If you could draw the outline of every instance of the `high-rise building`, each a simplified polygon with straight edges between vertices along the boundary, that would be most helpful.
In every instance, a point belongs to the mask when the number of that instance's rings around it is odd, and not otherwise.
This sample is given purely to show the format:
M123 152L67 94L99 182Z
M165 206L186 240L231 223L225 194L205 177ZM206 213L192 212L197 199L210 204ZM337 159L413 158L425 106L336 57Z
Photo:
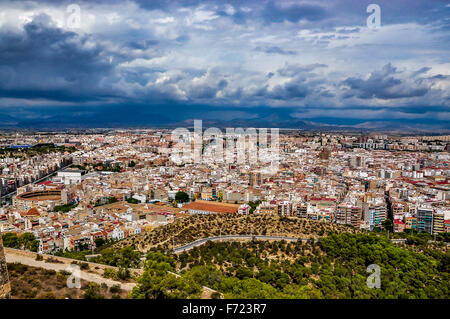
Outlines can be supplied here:
M433 210L434 209L430 208L421 207L417 209L417 229L418 231L422 231L430 233L433 233Z
M335 222L340 224L344 224L351 225L358 228L361 226L362 218L362 207L356 206L354 206L350 204L342 204L337 207L337 208L335 212Z
M11 289L7 269L6 258L4 254L3 245L1 235L0 236L0 299L9 298L10 298L10 293Z
M293 206L291 202L285 201L281 201L277 203L277 211L279 216L292 216L293 214Z
M251 172L249 175L249 182L250 186L261 186L262 182L262 176L260 172Z
M307 211L308 205L306 204L299 204L298 203L297 208L295 212L295 215L301 218L307 218Z
M442 233L445 232L444 223L444 211L441 211L435 210L433 216L433 232L434 234L438 233Z
M386 220L387 216L387 210L385 205L379 204L381 205L369 205L369 224L370 230L372 230L376 227L381 228L383 228L383 222Z
M405 213L405 205L401 203L397 202L393 202L392 205L392 214L394 218L394 220L397 219L401 219L404 217Z

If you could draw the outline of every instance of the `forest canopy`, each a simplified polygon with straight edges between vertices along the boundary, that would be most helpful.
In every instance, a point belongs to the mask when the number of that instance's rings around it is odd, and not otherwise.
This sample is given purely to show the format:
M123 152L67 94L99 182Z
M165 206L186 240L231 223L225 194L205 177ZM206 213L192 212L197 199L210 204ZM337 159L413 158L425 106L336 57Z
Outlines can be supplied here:
M423 247L398 247L386 238L375 234L367 234L333 233L316 243L312 241L290 243L283 241L255 241L243 243L235 242L210 242L177 255L168 255L155 251L147 254L146 270L132 296L138 298L195 298L199 293L200 285L214 289L223 294L225 298L330 298L334 299L387 298L449 298L449 267L450 255L448 251ZM381 285L380 289L367 287L367 278L371 273L366 270L371 263L380 266ZM166 271L181 272L181 277L170 276ZM171 288L164 286L169 283Z

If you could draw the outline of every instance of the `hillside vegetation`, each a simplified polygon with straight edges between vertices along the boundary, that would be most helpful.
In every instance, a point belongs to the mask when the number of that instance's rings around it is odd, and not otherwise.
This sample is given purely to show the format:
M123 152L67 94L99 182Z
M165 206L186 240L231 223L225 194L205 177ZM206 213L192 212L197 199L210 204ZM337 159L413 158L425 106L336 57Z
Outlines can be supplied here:
M195 240L214 236L225 235L245 235L249 234L258 235L268 235L298 237L306 238L324 236L333 232L341 232L345 231L355 233L359 231L349 226L339 225L306 220L293 217L283 217L267 215L251 215L245 216L237 214L226 214L212 215L192 215L178 219L174 223L159 227L150 232L137 235L128 238L116 244L115 247L122 247L131 246L140 251L144 252L156 247L163 249L171 249L191 242Z
M81 280L81 289L67 287L67 280L70 273L63 271L58 272L51 270L30 266L18 263L8 263L8 269L11 285L11 294L13 299L91 299L128 298L128 292L122 289L119 285L108 288L107 286Z
M146 270L131 294L132 298L197 298L201 284L221 292L225 298L265 299L270 298L320 299L324 298L341 299L382 299L386 298L403 299L418 298L447 299L450 294L449 274L450 256L449 251L426 249L418 253L412 248L403 248L391 243L387 238L373 234L335 233L323 238L318 244L310 240L306 243L277 241L225 242L210 242L177 255L167 255L157 251L147 254ZM367 272L367 266L375 264L380 267L381 288L369 288L366 281L372 272ZM180 279L166 274L167 270L182 273Z

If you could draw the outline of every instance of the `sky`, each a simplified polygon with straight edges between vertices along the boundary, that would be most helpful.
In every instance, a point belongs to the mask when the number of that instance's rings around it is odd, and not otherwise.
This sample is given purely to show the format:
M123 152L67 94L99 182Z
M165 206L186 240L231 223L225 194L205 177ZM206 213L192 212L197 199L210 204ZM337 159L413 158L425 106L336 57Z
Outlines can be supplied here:
M223 121L269 119L273 121L303 121L341 125L372 126L382 122L393 126L404 124L435 128L450 128L450 0L416 0L238 1L212 0L44 1L4 1L0 3L0 126L31 126L35 124L96 126L113 125L151 125L157 123L176 123L190 119L219 120ZM367 12L368 5L374 3L380 7L380 26L374 29L367 21L372 12Z

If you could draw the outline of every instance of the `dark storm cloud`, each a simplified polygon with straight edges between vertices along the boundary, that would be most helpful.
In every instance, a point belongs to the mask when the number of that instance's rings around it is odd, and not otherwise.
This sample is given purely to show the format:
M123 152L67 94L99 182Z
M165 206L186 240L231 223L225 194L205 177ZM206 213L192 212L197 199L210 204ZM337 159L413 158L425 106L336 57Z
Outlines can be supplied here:
M323 68L327 68L326 64L315 64L303 65L295 64L286 64L281 68L276 71L277 75L289 79L282 84L278 84L269 89L269 85L265 85L256 92L256 96L274 100L294 100L303 99L310 95L317 93L323 97L330 97L335 96L327 90L318 86L326 81L312 71ZM265 76L270 79L276 74L271 72Z
M103 48L96 44L90 46L88 37L79 37L76 33L64 31L54 26L51 20L47 15L41 14L25 25L22 33L14 33L6 31L1 31L0 42L0 73L4 76L0 76L0 95L4 97L46 99L62 101L81 101L99 98L111 93L107 87L100 86L99 82L106 76L112 76L113 66L102 56Z
M143 40L139 41L131 41L126 43L125 46L130 47L128 48L143 50L148 49L149 47L157 45L159 42L155 40Z
M192 98L205 99L210 99L215 98L217 93L227 87L228 83L226 80L222 79L217 83L215 85L208 82L209 83L204 83L197 85L193 85L193 86L190 91L190 95Z
M386 64L381 70L372 72L367 80L355 77L349 77L342 83L350 87L350 91L346 95L346 97L358 96L358 98L365 99L377 98L382 99L392 99L416 97L423 96L429 91L429 87L421 86L414 83L409 83L396 77L397 69L390 64Z
M290 64L286 64L284 67L277 70L277 73L282 76L293 77L301 75L310 75L309 72L319 68L325 68L328 66L325 64L316 63L314 64L304 65L294 64L296 65Z
M307 87L304 84L293 81L282 85L278 85L274 87L274 89L270 91L266 91L265 97L272 99L281 100L287 100L306 97L309 92Z
M185 43L189 41L189 36L187 34L183 34L183 35L178 36L176 39L177 42L181 43Z
M296 22L303 20L324 23L317 25L327 28L334 26L355 25L364 26L367 18L366 7L373 2L377 4L382 8L382 24L393 24L414 22L422 24L444 22L438 25L441 29L450 27L447 20L450 13L450 8L448 0L400 0L396 1L388 0L366 1L344 0L311 1L257 0L137 0L130 0L145 10L170 12L182 8L194 8L200 6L205 6L215 10L218 15L232 18L235 23L251 22L253 20L262 19L267 23ZM76 3L81 5L90 4L100 4L104 5L123 4L123 0L99 0L95 1L89 0L63 0L58 2L51 0L40 0L39 3L46 3L51 5ZM356 27L338 31L339 33L358 32ZM228 5L234 6L235 11L231 14L224 9ZM33 1L24 1L21 7L34 6ZM242 6L252 8L251 12L241 10Z
M265 47L258 46L253 50L263 52L269 54L291 55L294 55L298 53L295 51L289 50L285 50L277 46L273 46Z
M447 76L445 76L441 74L440 74L433 76L426 79L435 80L444 80L450 78Z
M429 67L423 67L418 70L412 73L413 78L414 77L418 75L426 73L432 69Z
M173 7L193 7L197 6L201 4L213 4L218 3L221 1L213 0L180 0L176 1L164 0L139 0L135 1L144 9L149 10L167 10Z
M285 21L293 22L297 22L301 20L315 21L324 20L327 16L327 11L322 6L315 4L302 3L298 4L289 4L283 5L283 2L273 1L269 1L266 5L261 14L263 19L268 23L277 23Z
M219 10L215 13L220 16L225 17L231 18L234 23L239 24L243 24L247 22L248 20L252 18L252 14L247 12L245 12L238 8L235 12L231 13L227 13L227 12L223 10Z
M96 113L86 109L83 114L102 114L110 109L116 113L123 107L126 113L150 114L155 117L168 112L191 113L194 105L202 103L202 108L197 109L198 114L212 106L219 110L244 107L259 112L259 106L292 107L294 112L308 111L309 118L319 117L323 111L331 117L351 116L364 118L402 116L425 118L417 109L422 108L424 113L435 112L426 119L440 116L441 120L448 117L449 95L448 52L450 48L448 20L450 7L448 1L432 0L402 1L380 0L382 29L376 31L368 30L366 25L368 1L340 0L318 1L286 1L160 0L98 1L78 0L85 24L72 32L60 19L73 0L61 1L0 2L0 10L7 13L0 16L0 106L2 114L17 112L19 106L37 115L59 113L64 106L67 115L74 114L78 106L100 108L102 112ZM9 17L22 9L20 20ZM373 109L382 103L382 109ZM152 112L143 112L146 107Z

